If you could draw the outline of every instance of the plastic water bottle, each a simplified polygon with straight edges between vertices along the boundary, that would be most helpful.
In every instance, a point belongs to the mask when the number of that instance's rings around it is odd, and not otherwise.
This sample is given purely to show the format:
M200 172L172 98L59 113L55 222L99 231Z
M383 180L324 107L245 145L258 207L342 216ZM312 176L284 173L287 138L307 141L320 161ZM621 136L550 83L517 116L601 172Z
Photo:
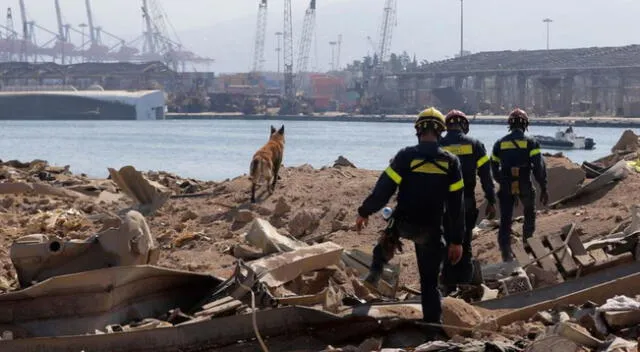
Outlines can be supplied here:
M382 209L382 215L385 220L388 220L391 216L393 212L393 211L390 207L386 207Z

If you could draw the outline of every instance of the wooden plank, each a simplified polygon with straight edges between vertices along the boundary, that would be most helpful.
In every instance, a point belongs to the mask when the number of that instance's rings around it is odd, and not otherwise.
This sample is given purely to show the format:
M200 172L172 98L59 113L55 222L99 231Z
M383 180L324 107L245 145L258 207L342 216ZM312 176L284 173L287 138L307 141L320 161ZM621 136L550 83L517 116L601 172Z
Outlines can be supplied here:
M579 232L577 232L569 239L568 245L571 250L576 261L580 266L584 267L588 267L595 264L595 261L589 254L586 250L582 242L578 236Z
M522 242L518 241L516 243L512 244L512 251L516 259L520 264L520 265L524 265L529 262L531 261L531 259L525 250Z
M550 251L544 247L541 240L535 237L531 237L527 241L533 253L536 258L544 256ZM551 272L558 277L561 282L564 281L557 268L555 259L551 256L547 256L539 261L543 269L547 271Z
M589 254L592 256L596 263L596 265L603 263L608 261L608 257L604 251L603 249L599 248L594 250L589 251Z
M564 243L559 234L547 236L547 239L552 249L556 249L563 248L556 252L555 256L565 274L572 275L577 271L577 266L574 261L572 257L564 246Z
M215 306L209 309L198 312L196 312L194 316L197 317L205 316L214 317L228 312L233 311L240 307L243 303L237 300L232 300L232 301L225 303L221 305Z
M207 304L202 307L202 310L207 310L211 308L225 304L230 302L234 300L234 298L232 297L225 297L212 302L211 302Z
M640 273L634 273L634 274L597 285L583 290L535 304L512 311L497 318L497 320L485 323L479 326L479 328L490 328L494 326L505 326L517 321L525 321L532 317L536 312L547 310L559 306L566 306L570 304L579 305L591 300L597 304L604 304L606 300L610 298L615 294L633 297L639 292L640 284Z
M607 253L602 252L606 258L605 260L597 260L595 264L582 270L585 275L595 272L608 269L614 267L625 264L630 263L634 261L633 254L629 252L618 255L612 256L605 254Z

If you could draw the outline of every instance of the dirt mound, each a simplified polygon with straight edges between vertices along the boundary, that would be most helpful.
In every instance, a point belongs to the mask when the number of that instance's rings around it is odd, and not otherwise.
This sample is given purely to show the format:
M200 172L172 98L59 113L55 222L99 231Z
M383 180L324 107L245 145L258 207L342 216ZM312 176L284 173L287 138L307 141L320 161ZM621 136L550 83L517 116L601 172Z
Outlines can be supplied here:
M381 216L376 214L371 217L369 225L360 235L353 230L357 208L372 189L381 172L346 167L315 169L307 165L284 169L280 172L282 178L272 196L258 192L258 204L250 204L250 180L245 176L218 183L183 179L167 173L147 173L148 178L170 186L174 197L147 220L152 232L156 236L162 249L159 265L192 271L209 272L225 278L233 271L234 248L243 241L242 235L247 232L252 219L259 217L267 220L276 227L280 234L296 236L300 241L331 240L347 249L355 249L370 252L385 224ZM104 226L101 214L117 211L130 203L125 196L116 203L96 202L53 196L25 194L21 195L0 195L0 225L4 229L0 241L0 275L12 281L11 267L6 250L15 238L32 233L34 225L48 224L44 219L36 224L34 214L52 212L71 209L82 221L73 222L74 226L50 226L40 230L46 234L55 234L64 238L85 238L95 233ZM572 221L579 221L586 237L607 232L628 216L630 206L639 202L640 196L636 191L640 185L640 177L633 172L628 179L589 199L591 203L540 212L537 224L539 233L556 231ZM0 175L11 175L12 179L30 183L42 183L117 190L111 180L93 180L71 174L63 168L58 175L56 168L45 166L53 177L53 181L41 181L37 176L43 169L40 163L19 165L20 170L6 164L0 168ZM551 202L572 192L585 177L581 169L564 158L547 157ZM415 255L409 244L403 254L397 255L393 262L402 267L401 284L419 288ZM474 239L474 251L483 262L499 261L495 232L486 232ZM197 185L198 194L185 195L184 181ZM519 230L520 225L516 223L513 228ZM478 200L484 197L478 191Z
M617 143L612 147L611 151L612 153L628 151L635 151L640 148L640 141L638 136L631 130L625 130Z

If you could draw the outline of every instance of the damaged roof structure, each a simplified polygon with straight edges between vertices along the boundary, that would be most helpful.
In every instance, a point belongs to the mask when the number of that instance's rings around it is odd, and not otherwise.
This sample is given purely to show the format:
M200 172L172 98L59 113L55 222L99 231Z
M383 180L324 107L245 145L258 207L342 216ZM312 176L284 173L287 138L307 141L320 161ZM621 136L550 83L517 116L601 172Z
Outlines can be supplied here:
M361 280L372 262L368 249L354 245L347 209L314 208L327 202L289 195L298 187L296 177L306 185L313 178L328 182L356 182L364 174L373 183L378 172L366 172L348 162L318 171L306 167L284 169L284 177L291 180L286 192L259 205L247 205L247 179L240 178L219 183L206 183L161 172L141 172L131 166L108 170L109 178L97 180L71 174L68 167L49 166L45 161L3 163L0 172L0 219L11 242L8 255L0 280L0 351L254 351L258 350L365 351L637 351L640 310L639 261L640 207L631 203L618 219L599 219L607 226L595 234L584 216L599 217L587 204L602 202L610 192L624 191L640 182L637 136L622 144L607 158L578 166L555 160L550 154L550 187L564 188L552 196L552 206L539 215L545 222L534 238L517 244L515 263L497 264L488 239L495 240L495 223L482 220L474 231L474 245L481 274L477 285L462 286L443 301L443 337L437 341L424 341L419 289L415 290L415 269L406 255L399 255L385 269L378 287L366 287ZM204 253L220 267L215 270L203 269L193 260ZM184 269L171 264L178 260L187 261L192 259ZM563 180L574 183L570 186L552 185ZM313 185L337 188L334 183ZM360 186L348 185L349 193ZM205 214L204 208L220 210Z

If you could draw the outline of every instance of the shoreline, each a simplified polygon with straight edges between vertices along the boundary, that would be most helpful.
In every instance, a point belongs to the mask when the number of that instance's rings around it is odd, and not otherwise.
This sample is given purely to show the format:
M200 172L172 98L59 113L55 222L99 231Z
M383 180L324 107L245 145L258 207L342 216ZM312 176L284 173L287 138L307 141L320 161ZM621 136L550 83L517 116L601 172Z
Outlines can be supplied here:
M253 121L257 120L278 121L310 121L333 122L367 122L390 123L410 123L415 120L415 116L405 115L374 116L370 115L316 115L312 116L292 115L284 115L280 116L268 115L253 115L231 114L205 113L167 113L164 120L249 120ZM535 117L531 119L531 125L536 126L566 126L570 124L577 127L598 127L621 128L640 128L640 118L598 117ZM502 116L480 116L470 119L471 124L498 125L505 124L507 118Z

